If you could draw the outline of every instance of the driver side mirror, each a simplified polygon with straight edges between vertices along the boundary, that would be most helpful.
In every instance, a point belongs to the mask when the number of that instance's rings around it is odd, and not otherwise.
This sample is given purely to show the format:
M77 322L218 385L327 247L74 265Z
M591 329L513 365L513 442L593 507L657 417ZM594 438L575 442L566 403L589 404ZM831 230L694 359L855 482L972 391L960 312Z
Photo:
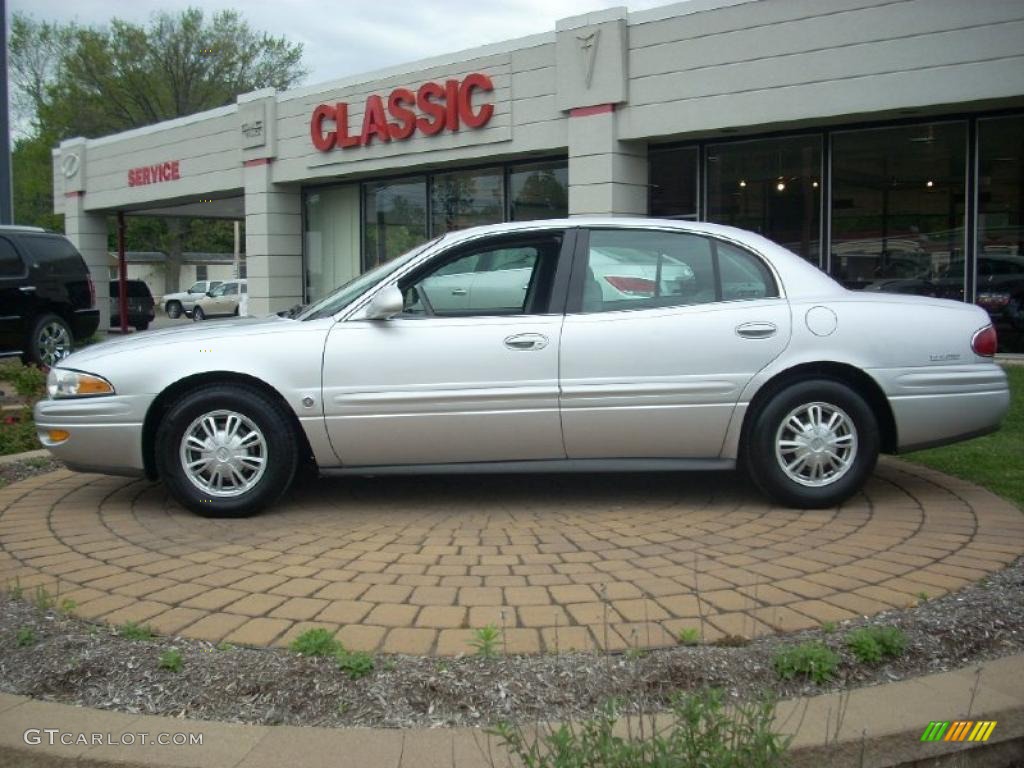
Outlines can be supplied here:
M385 320L402 313L404 306L404 300L401 290L395 285L391 285L378 292L369 305L366 312L367 319L376 320Z

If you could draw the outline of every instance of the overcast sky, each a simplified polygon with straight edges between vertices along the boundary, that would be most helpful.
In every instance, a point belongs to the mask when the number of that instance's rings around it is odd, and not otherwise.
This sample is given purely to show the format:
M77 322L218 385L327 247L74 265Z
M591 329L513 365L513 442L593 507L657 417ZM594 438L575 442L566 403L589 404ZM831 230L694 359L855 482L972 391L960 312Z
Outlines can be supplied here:
M414 3L396 0L248 0L244 3L215 0L133 0L8 0L9 12L24 11L41 20L76 21L83 24L103 24L114 16L143 24L158 10L174 11L196 4L208 12L237 7L253 27L304 44L304 62L310 73L303 83L312 84L431 56L554 29L556 19L625 3L633 11L668 4L669 0L500 0L496 3L485 0L420 0Z

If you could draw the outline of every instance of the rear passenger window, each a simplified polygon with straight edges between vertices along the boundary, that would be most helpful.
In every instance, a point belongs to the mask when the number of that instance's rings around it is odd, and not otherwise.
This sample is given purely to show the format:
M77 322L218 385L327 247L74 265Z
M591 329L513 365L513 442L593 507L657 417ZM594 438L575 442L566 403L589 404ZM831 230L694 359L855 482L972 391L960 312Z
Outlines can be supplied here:
M777 295L770 271L756 256L722 241L696 234L647 230L625 229L621 230L591 230L588 258L582 295L582 312L601 312L703 304L712 302L771 297Z
M4 238L0 238L0 278L21 277L24 272L23 264L19 255L12 244Z
M64 277L71 276L81 276L85 274L85 266L82 257L71 243L66 239L58 235L39 235L26 238L22 241L27 246L31 253L38 272L43 275Z

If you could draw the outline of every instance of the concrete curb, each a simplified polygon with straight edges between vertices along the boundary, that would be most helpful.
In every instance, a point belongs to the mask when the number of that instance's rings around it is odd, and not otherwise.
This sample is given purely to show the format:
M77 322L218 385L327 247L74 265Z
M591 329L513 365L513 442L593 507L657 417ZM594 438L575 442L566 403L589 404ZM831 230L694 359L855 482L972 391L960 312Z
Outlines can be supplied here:
M46 448L14 454L0 456L0 465L5 464L15 463L23 460L35 458L47 458L51 456L50 452Z
M337 729L310 727L244 725L105 711L34 700L26 697L0 694L0 766L100 768L182 768L272 768L301 759L303 768L443 768L480 768L511 764L496 740L478 729ZM955 758L958 765L1003 765L1024 755L1024 656L1011 656L958 670L839 694L829 694L781 702L776 713L780 731L793 735L792 764L797 768L827 765L833 768L886 768L903 765L940 765ZM919 738L930 720L996 720L998 723L984 748L963 743L922 743ZM117 744L47 744L45 732L39 745L25 743L26 729L60 729L61 734L110 734ZM160 746L140 743L141 732L151 740L161 733L203 734L202 746ZM128 734L135 735L131 746L119 743Z

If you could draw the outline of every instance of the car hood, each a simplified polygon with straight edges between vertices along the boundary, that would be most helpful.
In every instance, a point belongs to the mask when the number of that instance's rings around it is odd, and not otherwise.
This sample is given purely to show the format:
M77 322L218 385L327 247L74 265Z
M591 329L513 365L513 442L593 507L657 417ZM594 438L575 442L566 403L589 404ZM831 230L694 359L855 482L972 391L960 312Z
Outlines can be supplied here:
M96 361L109 356L156 346L161 346L184 341L201 341L206 342L245 335L285 323L297 322L275 315L260 317L246 317L228 320L178 326L119 337L87 347L62 360L58 367L88 371L88 366Z

